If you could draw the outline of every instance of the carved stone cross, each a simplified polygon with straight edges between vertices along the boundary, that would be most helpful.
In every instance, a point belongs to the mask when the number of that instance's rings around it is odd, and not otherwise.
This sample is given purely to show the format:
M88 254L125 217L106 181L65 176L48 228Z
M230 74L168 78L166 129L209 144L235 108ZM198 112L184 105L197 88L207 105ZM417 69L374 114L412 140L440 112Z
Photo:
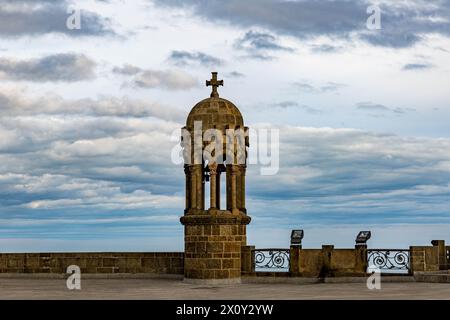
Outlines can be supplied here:
M210 96L213 97L219 97L219 95L217 89L218 86L223 86L224 82L223 80L217 80L217 72L212 72L212 76L211 80L206 80L206 86L212 86L212 91Z

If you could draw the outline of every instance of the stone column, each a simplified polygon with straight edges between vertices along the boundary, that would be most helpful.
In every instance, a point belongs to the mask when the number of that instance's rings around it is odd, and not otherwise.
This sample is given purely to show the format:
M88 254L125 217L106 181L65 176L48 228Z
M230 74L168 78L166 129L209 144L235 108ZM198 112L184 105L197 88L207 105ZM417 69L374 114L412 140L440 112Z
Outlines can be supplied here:
M445 240L432 240L432 244L436 249L437 253L439 270L447 270L447 264L446 251Z
M190 186L190 190L191 208L193 209L204 210L204 189L203 174L203 170L202 165L191 165L190 168L190 179L191 181Z
M320 272L319 277L323 277L330 276L331 265L331 261L332 253L334 249L334 245L322 245L322 267Z
M190 176L190 170L188 165L184 165L185 179L185 209L187 210L191 207L190 202L191 199L190 190L191 181Z
M237 191L236 189L237 169L235 165L232 165L231 168L231 208L232 212L235 212L237 209Z
M198 184L198 188L197 195L198 193L197 200L197 205L200 210L204 210L205 206L205 183L203 165L199 165L197 173Z
M251 274L255 272L255 259L254 254L255 246L241 246L241 270L243 274Z
M217 207L216 196L217 198L217 193L216 189L217 185L216 179L217 173L217 164L211 164L210 166L209 164L210 182L210 208L212 209L216 209Z
M221 190L220 186L221 184L221 173L218 169L216 177L216 206L220 211L221 203L221 194L220 196Z
M236 208L240 210L242 207L242 191L241 186L242 188L241 173L241 167L240 165L236 165Z
M300 272L300 267L299 263L300 255L300 251L302 247L301 245L291 245L290 248L290 253L289 268L289 272L291 276L299 276Z
M367 274L368 264L367 257L368 259L367 245L355 245L355 273L358 274L366 275Z
M243 211L246 212L245 194L245 180L246 168L245 166L241 166L241 206Z
M226 210L231 210L232 205L231 204L231 165L226 165Z
M414 275L414 272L421 272L425 271L425 247L421 246L410 246L410 273Z
M190 166L189 168L190 174L190 190L189 188L190 196L191 201L190 199L191 206L189 206L193 209L196 209L197 207L197 184L196 171L194 166Z

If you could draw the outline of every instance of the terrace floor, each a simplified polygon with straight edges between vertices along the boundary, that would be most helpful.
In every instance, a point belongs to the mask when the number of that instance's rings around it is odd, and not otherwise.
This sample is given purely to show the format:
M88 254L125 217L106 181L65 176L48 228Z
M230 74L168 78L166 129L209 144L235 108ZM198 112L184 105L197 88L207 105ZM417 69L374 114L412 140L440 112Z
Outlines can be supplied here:
M450 299L450 283L389 282L381 284L381 290L369 290L365 282L353 283L322 283L318 284L272 283L246 283L238 285L224 286L203 286L188 284L176 279L82 279L81 290L67 290L65 279L18 278L0 278L0 299L282 299L418 299Z

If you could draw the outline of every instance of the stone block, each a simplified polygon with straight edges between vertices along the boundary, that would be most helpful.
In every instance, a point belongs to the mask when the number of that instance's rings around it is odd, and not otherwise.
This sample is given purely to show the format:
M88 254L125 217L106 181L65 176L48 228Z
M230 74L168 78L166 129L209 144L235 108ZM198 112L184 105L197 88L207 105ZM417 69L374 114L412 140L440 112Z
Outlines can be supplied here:
M97 269L97 273L114 273L114 269L116 268L112 267L100 267L98 268Z
M235 234L235 228L233 228L237 226L227 225L221 225L220 228L220 235L225 236L229 236Z
M140 259L141 263L136 263L136 261L135 260L133 264L127 264L128 267L132 266L136 267L140 267L141 266L146 268L150 267L156 269L158 266L158 262L156 258L144 258Z
M231 269L235 267L234 261L240 262L238 260L234 259L222 259L222 269Z
M199 242L196 242L195 245L195 251L196 253L200 253L207 252L207 242L203 241Z
M113 267L117 265L117 258L103 258L102 261L102 266L105 267Z
M210 242L206 243L206 251L209 252L222 252L224 250L224 246L223 242Z
M203 278L203 274L202 270L190 269L185 269L185 273L184 273L186 278L198 279L202 279Z
M24 260L22 258L18 258L17 257L13 258L9 258L7 261L7 268L14 268L16 269L21 268L21 270L24 266Z
M229 277L232 278L239 278L241 275L241 270L237 270L236 269L232 270L229 270Z
M210 225L204 225L203 228L203 235L207 236L211 235L212 231L212 226Z
M183 260L182 258L174 257L170 259L171 263L171 267L174 268L182 268L183 266Z
M204 269L203 274L204 279L214 279L215 273L215 271L213 270L205 270Z
M220 259L207 259L205 262L205 267L208 269L220 269L222 268L222 264Z
M238 242L228 242L224 243L224 251L232 253L239 252L240 252L241 244Z
M196 243L194 242L186 242L185 245L185 251L189 253L196 252Z
M8 268L7 267L7 261L6 257L0 254L0 269Z
M211 234L214 235L219 235L221 234L220 225L213 225L211 226L212 230Z
M223 279L230 278L230 271L228 270L214 270L214 278L217 279Z

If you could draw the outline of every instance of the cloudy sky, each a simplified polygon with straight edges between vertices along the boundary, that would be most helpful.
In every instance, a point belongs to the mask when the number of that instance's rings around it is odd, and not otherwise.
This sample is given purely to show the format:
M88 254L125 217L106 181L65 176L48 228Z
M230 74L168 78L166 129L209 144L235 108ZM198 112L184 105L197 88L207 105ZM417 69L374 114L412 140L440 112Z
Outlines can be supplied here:
M0 251L183 250L183 230L178 220L184 209L184 175L182 165L172 164L173 133L180 128L193 105L210 94L203 84L213 70L226 82L220 93L239 107L248 126L257 129L278 129L280 133L280 170L275 176L261 176L259 165L250 165L247 183L247 209L253 221L248 229L249 243L261 247L288 247L290 228L304 228L306 248L335 243L337 247L353 246L357 230L372 229L371 247L406 247L413 244L428 244L433 239L450 239L450 0L371 1L189 0L121 0L0 0ZM377 4L381 11L381 30L367 29L367 7ZM74 10L80 10L81 29L66 27Z

